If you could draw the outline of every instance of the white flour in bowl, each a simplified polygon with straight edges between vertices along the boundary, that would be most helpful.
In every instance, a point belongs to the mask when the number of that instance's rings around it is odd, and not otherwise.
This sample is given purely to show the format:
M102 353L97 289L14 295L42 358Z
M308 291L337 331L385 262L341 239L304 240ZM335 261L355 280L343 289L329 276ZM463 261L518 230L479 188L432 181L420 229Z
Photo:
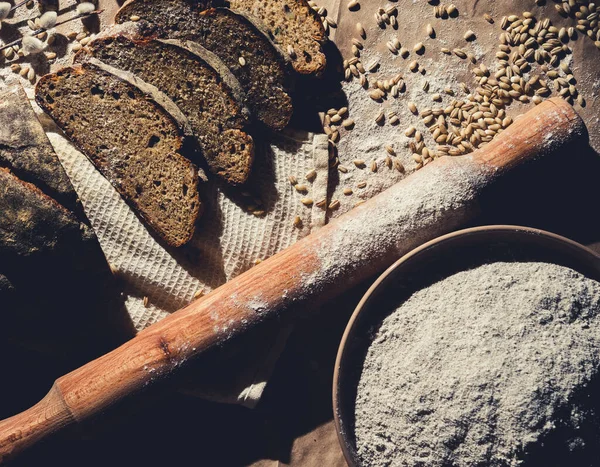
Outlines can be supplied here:
M355 409L357 450L362 466L451 466L598 465L597 445L599 434L596 415L589 394L597 378L600 359L600 284L568 268L548 263L512 263L496 262L455 274L415 293L383 321L368 351L359 383ZM591 450L596 460L586 458Z

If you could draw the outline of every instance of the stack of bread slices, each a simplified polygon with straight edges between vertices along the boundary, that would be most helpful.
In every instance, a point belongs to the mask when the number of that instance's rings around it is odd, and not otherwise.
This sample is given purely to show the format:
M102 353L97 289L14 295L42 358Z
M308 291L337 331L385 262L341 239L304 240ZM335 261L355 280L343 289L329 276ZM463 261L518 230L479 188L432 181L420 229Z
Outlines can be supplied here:
M45 76L37 83L36 100L71 140L94 164L138 214L167 244L177 247L184 245L192 238L202 206L198 191L198 164L226 185L241 186L249 179L254 157L253 128L263 127L270 130L281 130L289 123L293 110L290 94L293 72L318 75L326 66L321 47L326 38L321 21L305 0L230 0L230 9L209 0L129 0L114 17L117 24L135 20L135 34L102 35L75 54L73 66ZM191 154L202 154L197 160Z

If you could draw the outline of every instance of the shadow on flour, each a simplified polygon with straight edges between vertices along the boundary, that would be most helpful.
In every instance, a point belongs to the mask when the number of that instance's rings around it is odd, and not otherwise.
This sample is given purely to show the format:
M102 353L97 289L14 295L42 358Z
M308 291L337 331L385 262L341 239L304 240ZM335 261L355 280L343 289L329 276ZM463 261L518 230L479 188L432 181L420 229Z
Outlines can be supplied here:
M555 418L555 427L549 434L533 443L528 448L521 456L523 466L560 467L571 465L581 467L594 467L600 464L600 415L600 407L596 395L600 389L600 378L597 374L594 379L578 390L570 401L557 411Z

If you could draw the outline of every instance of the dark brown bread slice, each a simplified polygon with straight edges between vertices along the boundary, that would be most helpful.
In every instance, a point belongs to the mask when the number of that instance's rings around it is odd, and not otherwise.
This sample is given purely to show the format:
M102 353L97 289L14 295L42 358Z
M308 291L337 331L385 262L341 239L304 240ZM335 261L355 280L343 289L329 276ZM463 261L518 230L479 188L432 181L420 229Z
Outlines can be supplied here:
M50 269L76 275L86 274L90 276L106 275L108 266L92 229L80 220L70 211L32 184L21 180L7 169L0 168L0 270L11 282L15 281L19 285L33 280L43 269L48 268L46 281L51 282L61 280L49 276ZM29 286L43 288L35 279ZM95 287L103 287L97 283Z
M130 73L164 93L185 115L199 143L210 170L231 184L237 185L245 182L249 177L254 155L254 144L251 136L244 132L244 127L248 124L249 114L242 102L242 92L236 80L218 58L196 44L176 42L170 43L148 40L136 41L120 35L96 40L84 52L77 55L76 61L85 61L88 54L110 66Z
M0 93L0 167L7 167L21 179L34 184L46 194L73 211L80 210L75 192L65 172L32 108L26 95L21 86L11 86Z
M183 142L176 123L168 113L137 88L121 79L90 64L84 64L79 67L64 68L56 73L43 76L36 86L36 100L66 134L91 161L147 223L171 246L181 246L191 239L200 210L197 169L194 165L178 153Z
M233 9L252 15L263 23L276 43L280 44L284 50L290 54L294 68L299 74L320 74L326 66L326 58L321 49L327 38L322 22L319 16L310 6L306 0L228 0L229 6Z
M293 113L292 101L286 90L289 86L286 56L269 38L260 25L247 15L224 8L206 10L201 13L199 23L202 28L189 38L216 54L229 68L241 84L248 98L248 104L254 116L271 129L280 130L287 126ZM244 59L245 65L240 65L240 56ZM222 37L228 38L225 42Z
M169 8L163 8L163 0L136 0L125 4L116 16L116 22L121 23L127 21L133 14L143 19L139 22L142 35L191 40L198 43L218 56L240 82L246 97L246 102L255 118L276 131L283 128L288 124L293 110L291 99L286 91L288 77L286 71L287 65L283 54L253 20L245 15L224 8L210 9L198 14L198 8L183 0L168 2ZM240 64L240 56L245 60L244 66ZM180 18L186 18L185 24L181 22ZM178 4L178 11L173 11Z

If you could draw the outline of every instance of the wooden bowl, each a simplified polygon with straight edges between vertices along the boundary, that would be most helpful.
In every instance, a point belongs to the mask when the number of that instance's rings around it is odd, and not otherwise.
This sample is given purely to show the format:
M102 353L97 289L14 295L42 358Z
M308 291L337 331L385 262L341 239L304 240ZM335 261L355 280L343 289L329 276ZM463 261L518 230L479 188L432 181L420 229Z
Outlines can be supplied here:
M358 381L360 377L362 364L371 341L371 337L385 317L413 293L454 273L494 261L531 261L548 262L568 267L600 282L600 256L583 246L566 238L545 231L517 226L486 226L463 230L437 238L417 248L400 259L382 274L370 288L359 303L346 328L338 351L333 382L333 398L334 418L339 440L347 462L352 467L360 466L356 451L354 428L354 406Z

